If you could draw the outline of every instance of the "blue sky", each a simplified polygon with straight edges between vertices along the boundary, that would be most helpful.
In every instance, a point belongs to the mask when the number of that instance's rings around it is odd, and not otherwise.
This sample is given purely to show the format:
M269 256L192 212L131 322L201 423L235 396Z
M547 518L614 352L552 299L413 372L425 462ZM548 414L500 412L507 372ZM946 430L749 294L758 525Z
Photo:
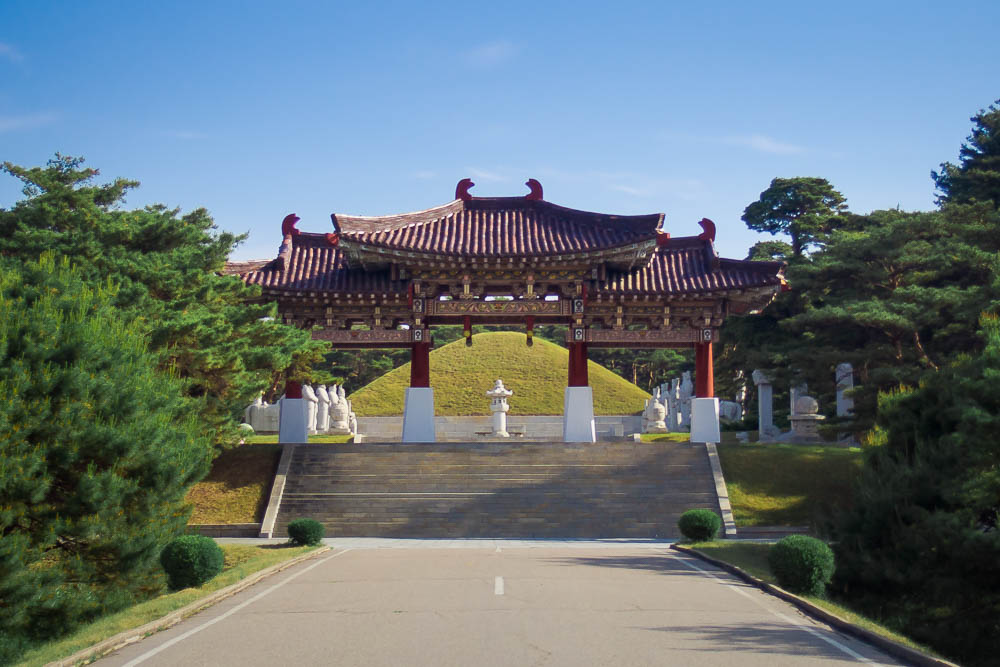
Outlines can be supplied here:
M758 237L739 218L774 177L821 176L831 181L857 212L898 206L913 211L934 207L930 170L956 155L971 126L968 118L1000 96L999 2L807 2L273 3L243 2L85 3L3 0L0 4L0 159L23 165L41 165L56 153L83 156L108 179L122 175L143 182L127 201L132 207L158 202L188 210L205 206L222 229L251 234L234 259L272 257L280 241L280 221L289 211L299 214L303 231L329 231L329 214L383 215L422 209L451 201L457 180L471 176L478 196L521 195L530 176L542 181L546 199L568 207L620 214L664 212L672 235L699 234L698 219L709 216L719 227L717 247L723 256L742 257ZM9 207L21 197L17 180L1 177L0 206Z

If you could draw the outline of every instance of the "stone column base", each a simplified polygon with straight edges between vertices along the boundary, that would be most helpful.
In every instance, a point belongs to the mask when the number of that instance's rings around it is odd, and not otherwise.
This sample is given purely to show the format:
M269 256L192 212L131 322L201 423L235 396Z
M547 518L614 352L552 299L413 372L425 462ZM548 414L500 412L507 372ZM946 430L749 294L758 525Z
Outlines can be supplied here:
M436 442L433 389L429 387L408 387L406 391L402 435L402 442Z
M306 400L300 398L294 399L284 398L279 401L279 443L308 443L307 425L308 420Z
M564 395L563 437L564 442L596 442L596 433L593 406L593 397L592 388L588 386L571 386L566 388Z
M717 398L692 398L691 403L691 421L690 442L719 443L720 439L719 402Z

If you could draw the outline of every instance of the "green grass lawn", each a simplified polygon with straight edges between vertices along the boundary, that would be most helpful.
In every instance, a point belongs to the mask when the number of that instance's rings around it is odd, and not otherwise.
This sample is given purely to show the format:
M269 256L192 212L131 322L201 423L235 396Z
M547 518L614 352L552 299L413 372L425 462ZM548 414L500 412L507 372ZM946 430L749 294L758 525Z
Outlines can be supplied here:
M695 543L686 545L715 559L738 567L750 575L774 585L779 585L768 564L767 555L771 544L743 542L728 540L715 540L717 541ZM937 656L933 651L882 625L876 621L866 617L835 601L825 598L810 596L800 596L817 606L850 622L882 636L910 647Z
M239 581L256 572L313 550L318 547L289 547L282 545L251 546L222 544L225 560L223 572L200 587L170 592L96 621L81 628L72 634L41 646L27 653L18 664L27 667L40 666L68 656L124 631L144 625Z
M490 415L489 400L485 395L499 377L514 394L509 400L511 415L559 415L563 413L564 390L567 382L568 350L537 337L532 347L526 347L524 334L515 332L491 332L474 335L472 347L466 347L464 340L459 340L432 351L430 355L430 381L433 388L436 414L443 416ZM648 393L594 362L589 362L589 380L593 390L595 415L636 414L641 411ZM404 390L409 386L410 365L406 364L382 376L349 396L357 416L393 416L403 414Z
M722 444L717 447L737 526L792 526L815 525L825 512L850 506L852 499L852 486L862 467L861 449L830 446L813 446L786 444Z

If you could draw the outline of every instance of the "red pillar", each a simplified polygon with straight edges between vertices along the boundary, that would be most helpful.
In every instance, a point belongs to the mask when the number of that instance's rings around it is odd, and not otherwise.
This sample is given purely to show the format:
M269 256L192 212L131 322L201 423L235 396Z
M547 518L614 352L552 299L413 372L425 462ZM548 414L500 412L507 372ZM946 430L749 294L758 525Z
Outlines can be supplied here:
M411 374L410 387L430 387L429 380L429 361L430 343L413 343L411 346Z
M287 380L285 386L285 393L284 391L285 398L292 399L302 399L302 388L300 382Z
M710 398L714 397L714 376L712 342L697 343L695 347L696 353L695 386L696 397L701 398Z
M582 387L589 386L588 369L588 356L586 343L571 343L569 345L569 361L568 384L571 387L578 386Z

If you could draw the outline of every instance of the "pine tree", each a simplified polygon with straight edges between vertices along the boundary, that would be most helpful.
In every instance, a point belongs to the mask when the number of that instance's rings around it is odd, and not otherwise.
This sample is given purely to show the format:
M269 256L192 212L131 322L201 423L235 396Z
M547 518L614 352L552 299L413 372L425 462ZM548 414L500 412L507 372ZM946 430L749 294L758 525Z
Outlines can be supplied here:
M31 261L45 251L72 258L86 280L94 284L110 278L120 285L114 303L126 316L141 320L149 334L151 350L158 355L160 369L169 369L185 382L185 394L198 399L204 427L212 432L217 443L237 440L235 427L244 407L262 391L272 392L282 383L286 372L296 379L306 379L329 345L312 340L308 332L274 322L275 304L260 303L260 288L246 286L235 277L219 275L228 256L243 237L216 231L212 220L203 208L184 215L160 205L134 210L121 209L126 193L139 183L122 179L103 185L92 184L98 170L82 167L82 159L58 156L45 167L25 168L6 163L3 169L23 182L26 197L9 210L0 211L0 255Z
M927 373L918 387L882 395L880 400L876 444L866 452L866 465L853 509L833 526L838 565L835 583L839 593L921 642L970 665L993 665L1000 650L1000 457L1000 392L1000 320L993 314L981 320L986 347L977 357L965 357L937 372Z
M157 591L161 584L157 561L161 546L184 529L188 514L183 498L188 487L206 473L212 447L179 380L156 370L158 359L148 351L143 327L119 314L112 304L119 295L111 283L91 287L67 262L45 254L39 262L4 261L0 266L0 396L0 532L0 663L6 664L34 642L63 635L80 623L115 610Z
M973 123L972 132L960 149L960 164L942 163L940 171L932 171L931 175L940 193L938 200L939 204L951 203L992 202L994 206L1000 206L1000 100L996 100L989 108L982 110L970 119Z

